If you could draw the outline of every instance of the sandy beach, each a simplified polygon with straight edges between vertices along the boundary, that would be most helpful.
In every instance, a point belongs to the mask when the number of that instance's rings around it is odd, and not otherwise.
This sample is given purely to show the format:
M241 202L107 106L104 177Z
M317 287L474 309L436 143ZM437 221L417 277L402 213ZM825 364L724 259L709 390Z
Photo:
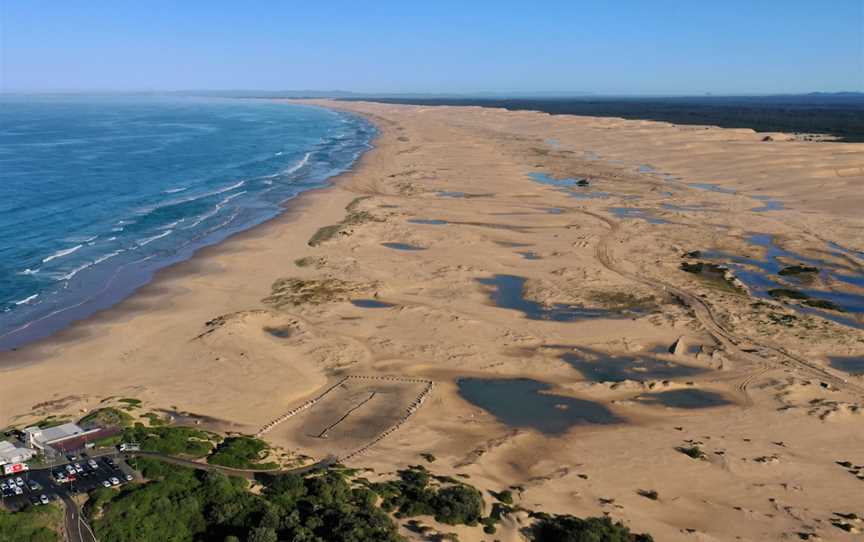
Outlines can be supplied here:
M310 191L289 202L285 214L165 270L131 298L44 341L0 355L0 426L22 426L49 415L76 419L108 397L138 397L149 410L180 412L214 430L258 434L280 449L319 458L331 455L382 474L422 462L438 474L461 475L483 491L515 487L516 503L535 511L610 516L660 540L856 540L864 526L864 417L864 377L839 370L830 360L864 357L864 317L842 306L864 296L864 144L808 141L790 134L465 107L428 107L352 102L311 102L365 116L381 130L374 148L328 188ZM458 532L460 540L492 540L479 528L442 526L426 521L441 532ZM495 539L516 541L526 515L505 520ZM830 274L800 277L787 267L806 263ZM799 292L829 291L825 300Z

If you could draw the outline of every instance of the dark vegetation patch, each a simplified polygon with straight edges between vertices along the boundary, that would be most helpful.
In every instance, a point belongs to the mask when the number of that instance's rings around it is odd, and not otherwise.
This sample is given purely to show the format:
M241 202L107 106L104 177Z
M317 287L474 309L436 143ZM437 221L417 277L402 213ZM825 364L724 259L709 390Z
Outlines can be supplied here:
M123 430L122 437L123 442L137 442L143 451L157 452L168 455L180 455L192 457L203 457L209 454L219 437L212 433L188 427L174 426L147 427L140 423L135 423L133 427L128 427Z
M647 498L651 500L655 500L655 501L659 499L659 493L655 490L645 490L641 489L636 492L641 496Z
M418 465L398 471L399 479L390 481L371 484L370 489L382 497L382 507L385 511L394 512L397 518L408 518L422 515L433 516L437 522L451 525L460 524L477 525L482 518L484 503L481 493L475 488L452 479L447 479L445 483L435 480L424 467Z
M290 278L277 279L272 286L271 295L263 299L264 303L272 305L278 308L307 304L316 305L329 302L342 301L348 301L353 294L364 289L364 285L345 281L334 278L312 279Z
M54 542L60 540L58 532L62 523L62 513L60 509L53 505L34 507L29 506L18 512L9 512L0 507L0 542Z
M702 460L706 459L706 456L702 450L696 445L692 445L688 446L684 446L676 447L675 450L693 459Z
M326 259L322 257L308 256L294 260L295 265L302 268L305 267L313 266L316 268L321 268L326 263Z
M214 452L207 459L208 463L239 469L249 469L272 470L279 467L278 463L271 462L261 463L269 454L269 447L266 442L256 438L241 436L239 437L228 437L218 444Z
M308 245L315 247L333 238L338 235L350 235L350 227L359 225L370 222L380 222L384 221L367 211L358 209L358 204L372 196L364 196L353 199L345 208L347 212L342 221L337 224L325 226L319 229L308 241Z
M819 273L819 268L811 266L801 265L791 265L793 266L788 266L778 271L778 274L784 276L792 276L804 274L812 274Z
M735 281L730 271L727 267L721 265L705 262L689 262L685 261L680 263L680 269L688 273L695 275L709 283L727 290L731 290L741 293L741 289Z
M571 515L551 515L543 513L532 514L537 520L531 529L534 542L650 542L654 540L650 535L631 533L629 529L620 522L614 522L608 517L594 517L582 519Z
M822 299L814 298L803 292L796 290L785 288L776 288L767 291L769 296L779 299L790 299L800 301L805 305L816 308L831 310L843 313L843 309L832 301Z
M79 425L87 429L98 426L105 427L127 427L131 425L134 420L130 414L114 407L105 407L96 410L86 415L78 421Z

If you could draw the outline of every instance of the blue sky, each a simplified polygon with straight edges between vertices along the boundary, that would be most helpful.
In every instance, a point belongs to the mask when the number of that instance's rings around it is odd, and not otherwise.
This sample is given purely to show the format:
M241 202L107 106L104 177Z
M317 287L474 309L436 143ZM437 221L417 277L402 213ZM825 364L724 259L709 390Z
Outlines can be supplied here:
M0 88L8 90L332 89L366 92L585 91L607 94L726 94L864 90L863 0L635 1L392 1L204 1L0 0Z

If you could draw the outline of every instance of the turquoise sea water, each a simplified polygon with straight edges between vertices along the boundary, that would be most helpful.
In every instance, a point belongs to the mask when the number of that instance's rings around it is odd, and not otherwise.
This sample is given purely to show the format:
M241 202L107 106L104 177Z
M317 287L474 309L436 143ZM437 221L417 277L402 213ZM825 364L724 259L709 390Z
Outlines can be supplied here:
M282 203L303 191L323 185L327 179L345 170L369 147L375 127L358 117L319 108L258 100L205 99L164 97L0 96L0 350L13 348L48 334L114 303L147 282L158 269L189 257L197 249L220 241L233 233L254 226L280 213Z

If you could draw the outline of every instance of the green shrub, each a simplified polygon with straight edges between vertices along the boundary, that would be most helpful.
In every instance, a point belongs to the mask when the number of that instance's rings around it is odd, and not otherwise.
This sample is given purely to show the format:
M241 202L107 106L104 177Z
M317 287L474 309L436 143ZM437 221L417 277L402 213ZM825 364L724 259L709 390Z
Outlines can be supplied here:
M105 407L96 410L88 414L79 420L79 425L86 428L98 426L107 427L127 427L131 425L133 421L132 416L123 411L113 407Z
M62 521L62 512L54 505L35 507L28 507L18 512L10 512L0 508L0 542L54 542L60 539L57 531Z
M122 436L123 442L136 442L140 444L141 450L162 453L168 455L183 455L193 457L202 457L208 455L213 447L213 443L218 437L211 433L188 427L179 426L147 427L140 423L136 423L133 427L124 429Z
M592 517L583 519L568 515L555 515L537 514L538 519L532 527L533 541L538 542L652 542L653 538L646 534L634 534L625 526L619 522L614 523L607 517Z
M273 462L259 463L262 458L267 455L269 448L266 442L256 438L248 437L229 437L222 441L217 447L213 454L208 457L208 463L241 469L253 469L270 470L278 468L278 464Z

